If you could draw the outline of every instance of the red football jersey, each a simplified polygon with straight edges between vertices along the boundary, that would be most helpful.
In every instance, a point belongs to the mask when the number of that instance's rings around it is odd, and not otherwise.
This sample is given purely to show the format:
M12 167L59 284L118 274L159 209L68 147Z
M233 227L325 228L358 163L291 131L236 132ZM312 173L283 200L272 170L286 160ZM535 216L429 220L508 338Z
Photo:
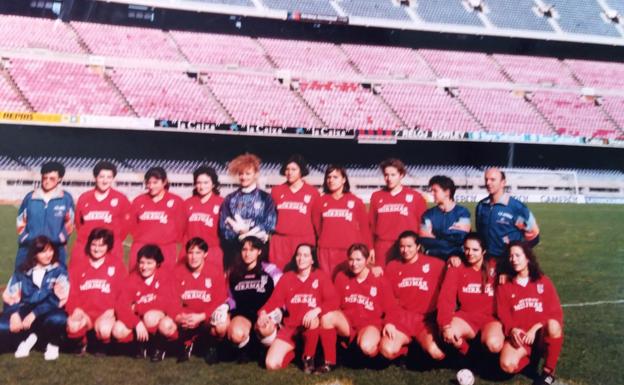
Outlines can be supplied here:
M438 326L443 327L450 324L456 310L460 310L467 313L494 316L495 311L494 306L494 291L496 275L496 262L492 259L488 262L487 273L487 282L483 291L483 283L482 272L471 267L463 264L458 267L450 267L448 268L443 281L438 299L437 307L438 309L437 318Z
M329 194L322 195L316 202L313 208L313 222L318 238L318 247L331 248L346 249L355 243L361 242L367 245L369 248L372 247L372 240L366 208L362 200L351 193L346 193L341 198L336 200Z
M201 202L201 198L197 196L192 196L185 201L185 207L186 227L184 241L185 242L192 238L197 237L201 238L207 243L209 247L220 247L220 243L218 231L219 225L219 215L222 203L224 199L218 195L212 194L208 200L204 203Z
M148 194L142 194L136 197L132 203L131 212L132 235L135 242L162 244L178 243L181 239L183 234L186 221L183 200L178 196L172 193L166 192L163 198L159 202L154 202Z
M387 241L395 241L402 232L407 230L411 230L418 233L420 227L421 217L427 208L426 201L420 193L404 185L402 189L397 195L392 195L389 191L381 190L374 192L371 197L369 212L372 231L375 239Z
M217 307L225 302L227 298L227 292L224 275L206 264L196 277L188 268L185 263L177 264L174 274L173 289L175 299L172 304L173 305L167 312L171 318L175 318L178 314L185 313L204 313L208 321L212 314Z
M401 311L407 311L424 315L431 313L436 309L438 293L444 277L445 268L445 264L442 260L422 254L421 253L415 263L406 263L396 260L390 262L386 267L385 276L391 284L393 292Z
M169 309L174 308L173 301L173 287L172 282L162 271L158 270L151 279L144 280L137 271L132 272L127 279L118 298L115 308L117 318L123 322L129 328L134 328L146 312L150 310L160 310L165 312Z
M287 272L282 276L268 301L260 310L258 314L263 310L269 313L278 308L284 308L288 314L283 321L285 326L292 327L296 327L301 326L304 315L309 311L317 307L321 307L321 315L338 308L338 302L335 288L328 275L319 269L316 269L309 275L305 281L301 281L295 272Z
M382 323L382 319L387 310L395 308L395 301L391 287L387 280L383 277L376 277L370 272L364 281L360 282L353 276L341 272L336 276L335 285L340 301L340 308L348 319L352 327L357 328L369 325L376 325L380 327Z
M123 193L111 188L106 197L102 200L97 200L95 188L82 194L79 198L76 206L75 221L77 232L77 242L84 245L87 240L90 233L94 228L100 227L108 229L113 231L115 243L122 242L126 237L129 229L130 211L130 203L127 197Z
M545 323L549 319L553 319L563 323L563 313L559 298L556 290L550 279L544 275L536 281L529 281L524 287L519 283L517 278L503 285L498 286L496 292L496 302L497 316L502 323L506 336L514 328L519 328L526 331L539 322Z
M312 221L312 207L314 203L320 195L317 189L310 185L304 182L303 186L298 191L293 192L287 184L277 185L272 188L271 194L277 210L277 221L275 233L283 235L309 236L314 237L314 229Z
M80 308L87 313L91 315L98 315L109 309L114 309L118 296L121 291L127 276L127 271L120 259L107 255L102 263L99 267L95 267L88 261L83 264L75 266L70 272L70 291L68 300L66 306L67 313L71 315L76 308Z

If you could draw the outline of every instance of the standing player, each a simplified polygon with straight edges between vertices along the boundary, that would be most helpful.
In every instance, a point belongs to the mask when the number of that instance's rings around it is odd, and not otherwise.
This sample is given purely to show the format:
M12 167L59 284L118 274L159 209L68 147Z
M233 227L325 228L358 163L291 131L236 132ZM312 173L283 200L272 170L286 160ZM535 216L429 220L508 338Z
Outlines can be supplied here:
M43 235L50 239L58 251L59 260L62 264L66 264L67 257L66 244L73 229L74 217L74 203L71 195L62 189L60 185L65 173L65 167L60 163L52 161L43 164L41 168L41 187L27 194L23 200L18 211L17 219L18 249L15 262L15 271L25 262L31 242L38 236Z
M375 191L371 197L369 213L374 242L374 249L373 258L376 265L384 267L388 259L388 255L399 234L407 230L418 232L422 214L427 208L425 200L419 192L401 184L406 173L405 164L398 159L390 158L380 164L386 186L383 190Z
M147 192L136 197L133 201L131 207L131 232L133 239L129 260L130 270L134 269L136 253L146 244L153 244L158 246L164 257L163 267L170 272L174 268L177 257L177 245L182 238L186 221L184 214L184 202L180 197L168 191L169 185L166 172L162 167L152 167L146 173L144 179L147 188Z
M504 172L497 168L491 168L485 171L485 184L489 195L478 203L476 210L476 222L477 230L485 240L488 253L499 262L504 259L508 244L513 241L526 240L533 248L539 241L539 229L534 216L528 208L521 202L505 193L506 177Z
M117 318L113 328L112 335L120 343L131 343L135 338L138 342L138 357L145 358L149 355L152 361L156 362L164 359L165 352L163 348L163 342L158 332L160 323L166 316L166 310L172 308L174 300L170 272L164 273L161 267L165 258L157 245L151 244L146 244L139 249L136 256L136 268L130 274L123 287L115 306L115 311Z
M219 196L219 187L220 185L217 174L213 168L205 166L201 166L193 172L193 180L195 186L192 197L188 198L185 203L186 228L184 238L185 244L191 239L197 237L203 239L208 244L208 253L206 262L214 270L223 272L223 253L218 232L220 210L223 202L223 198ZM183 250L185 258L188 251Z
M275 233L270 239L269 260L282 270L292 256L297 245L302 243L315 244L315 235L312 220L312 212L311 208L320 195L316 188L306 183L302 178L309 174L307 164L301 155L293 155L283 164L280 173L286 177L286 183L272 187L271 194L277 209L277 222Z
M519 373L529 362L532 350L536 345L544 347L544 363L542 375L534 381L534 385L545 385L555 383L554 375L556 366L563 344L563 312L557 292L551 280L543 274L529 244L525 242L514 241L510 243L508 261L511 266L511 280L497 288L496 299L498 317L502 322L507 340L504 344L500 358L501 368L508 373Z
M456 268L462 264L463 246L464 239L471 229L470 212L466 208L455 203L454 198L456 187L452 179L446 176L436 175L430 179L429 184L436 206L429 209L423 214L419 237L419 242L423 246L425 254L438 257L448 262Z
M255 155L247 153L234 158L229 164L229 173L238 178L240 186L237 190L227 195L223 203L219 224L220 233L224 240L224 249L225 255L224 262L225 268L228 268L240 249L240 241L248 236L254 236L266 243L270 235L274 231L276 223L276 211L274 203L270 195L257 187L260 168L260 159Z
M97 340L106 345L110 342L113 328L115 321L115 303L127 276L127 271L121 259L111 253L114 248L114 236L111 230L103 228L93 228L85 242L85 253L88 260L80 264L74 264L70 271L71 288L66 308L69 317L67 323L67 335L81 346L81 353L87 350L87 332L93 329Z
M240 255L236 258L228 275L230 296L229 301L231 311L232 321L228 330L228 339L239 348L239 362L247 361L250 341L253 337L252 330L257 320L257 313L270 297L282 274L280 270L273 264L265 262L265 245L257 237L248 237L243 240ZM266 328L256 328L256 333L263 345L269 346L275 338L274 329Z
M321 326L320 337L325 359L325 364L316 370L320 373L326 373L332 370L336 363L336 340L337 334L348 339L349 343L355 342L366 357L374 357L378 354L384 315L387 309L393 309L394 298L391 287L384 277L375 277L368 266L370 257L368 247L360 243L351 246L348 250L348 273L341 272L336 276L335 285L340 303L340 309L329 312L321 318Z
M75 223L77 231L77 237L73 246L70 263L72 267L79 262L87 262L87 257L84 253L88 238L94 228L104 228L113 231L114 237L114 248L108 251L113 258L123 259L123 242L127 235L130 216L130 202L125 195L112 187L117 173L117 168L112 162L102 161L96 164L93 170L95 181L95 188L84 193L79 197L76 207Z
M319 337L320 318L329 311L337 309L338 305L335 289L328 275L319 269L314 246L301 243L297 248L283 276L268 301L261 309L258 314L258 329L275 330L281 318L281 309L285 309L286 315L274 341L267 352L266 361L266 369L271 370L277 370L286 367L294 357L294 353L296 346L296 340L299 335L303 335L303 361L304 371L309 374L315 370L314 357Z
M418 235L414 232L408 230L399 235L398 241L401 260L393 260L387 264L385 275L390 283L398 305L386 319L380 346L380 350L383 356L391 360L406 354L408 345L414 337L424 351L436 360L443 360L445 356L435 339L438 333L435 323L435 313L439 291L444 275L445 263L437 258L418 253Z
M59 253L54 243L45 236L37 236L31 242L24 261L13 274L3 294L4 308L3 312L0 316L0 339L5 343L14 336L22 340L15 352L15 358L27 357L37 341L41 339L47 342L44 360L56 360L59 355L59 344L63 336L68 316L62 308L63 302L55 293L56 287L60 285L65 286L64 290L69 290L67 272L65 266L59 262Z
M504 340L501 323L495 319L494 289L496 280L496 267L493 259L486 260L485 243L477 233L469 233L464 242L465 261L459 267L449 266L444 278L437 304L437 321L439 329L445 342L456 348L463 354L467 354L469 346L468 341L474 339L480 331L481 341L491 353L499 353L502 348Z
M342 167L335 165L329 165L325 173L323 188L324 194L318 199L313 207L312 216L314 225L318 238L318 252L320 268L328 274L333 277L346 261L347 250L353 243L363 243L372 248L372 241L366 208L362 200L350 192L350 186L346 170Z
M178 264L174 272L172 285L174 298L171 307L167 310L167 314L159 324L159 333L170 341L179 341L178 362L186 361L190 358L195 340L200 336L208 334L213 338L219 340L224 339L228 326L227 303L226 305L227 293L223 272L208 263L209 245L202 238L192 238L186 244L186 252L185 263ZM208 363L216 363L216 347L211 342L205 358Z

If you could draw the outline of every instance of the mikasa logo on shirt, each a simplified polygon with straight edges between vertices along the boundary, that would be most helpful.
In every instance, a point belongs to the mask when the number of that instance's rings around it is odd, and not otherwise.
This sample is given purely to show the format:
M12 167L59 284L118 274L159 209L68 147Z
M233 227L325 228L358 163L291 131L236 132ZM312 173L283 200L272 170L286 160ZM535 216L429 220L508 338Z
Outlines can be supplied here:
M209 227L213 227L214 225L214 221L211 215L203 213L193 213L189 218L189 222L201 222L205 224L205 225Z
M534 308L536 313L537 312L539 313L543 312L543 305L541 301L537 298L528 298L518 301L520 302L513 307L515 311L519 311L528 308Z
M139 220L144 221L159 221L160 223L167 224L168 220L168 218L167 214L161 211L146 211L140 215Z
M400 204L386 204L382 206L378 209L378 213L390 213L397 212L401 215L404 216L408 216L408 207L407 207L403 204L398 203Z
M473 283L472 284L468 284L467 286L462 287L462 292L468 294L481 294L482 292L481 288L483 284L479 284ZM493 296L494 292L493 288L491 284L486 284L485 289L485 293L489 296Z
M112 214L108 211L92 211L83 217L84 221L102 221L106 223L111 223L112 221Z
M346 303L353 303L361 305L363 305L366 310L374 311L374 303L366 296L360 295L362 294L352 294L344 298Z
M281 203L277 206L278 211L279 210L294 210L298 211L302 214L306 214L307 212L307 205L303 203L299 202L286 201Z
M352 221L353 217L353 213L350 210L346 209L332 209L328 210L323 213L323 217L328 218L343 218L347 221Z
M292 304L308 304L308 306L312 308L316 308L317 307L317 303L316 298L314 295L310 294L297 294L292 297L292 298L290 302Z
M181 296L182 300L200 300L204 302L210 302L211 300L211 294L203 290L185 290Z
M108 280L98 279L91 279L93 280L88 280L83 283L83 284L79 286L81 291L93 290L99 290L103 293L110 293L110 284L106 281Z
M428 283L425 281L420 277L407 277L402 279L402 280L398 285L399 288L416 287L423 291L428 291Z

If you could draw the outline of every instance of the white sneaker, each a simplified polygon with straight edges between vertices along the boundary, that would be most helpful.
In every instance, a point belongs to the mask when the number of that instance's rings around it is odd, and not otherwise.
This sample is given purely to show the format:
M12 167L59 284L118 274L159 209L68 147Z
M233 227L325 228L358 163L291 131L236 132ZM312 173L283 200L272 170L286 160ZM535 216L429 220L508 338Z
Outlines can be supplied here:
M38 338L36 334L35 333L31 333L27 338L20 343L16 351L15 352L15 358L21 358L28 357L31 350L34 346L36 343Z
M59 356L59 346L54 344L48 343L46 347L46 350L44 354L44 359L47 361L56 360Z

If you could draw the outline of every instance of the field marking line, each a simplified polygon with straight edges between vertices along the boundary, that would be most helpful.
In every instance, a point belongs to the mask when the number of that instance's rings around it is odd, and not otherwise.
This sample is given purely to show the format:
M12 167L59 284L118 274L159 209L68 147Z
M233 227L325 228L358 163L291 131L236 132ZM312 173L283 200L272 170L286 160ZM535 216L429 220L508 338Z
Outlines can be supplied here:
M562 306L563 308L574 307L580 307L595 306L607 304L620 304L624 303L624 299L620 299L618 300L611 300L599 301L589 302L577 303L563 304Z

